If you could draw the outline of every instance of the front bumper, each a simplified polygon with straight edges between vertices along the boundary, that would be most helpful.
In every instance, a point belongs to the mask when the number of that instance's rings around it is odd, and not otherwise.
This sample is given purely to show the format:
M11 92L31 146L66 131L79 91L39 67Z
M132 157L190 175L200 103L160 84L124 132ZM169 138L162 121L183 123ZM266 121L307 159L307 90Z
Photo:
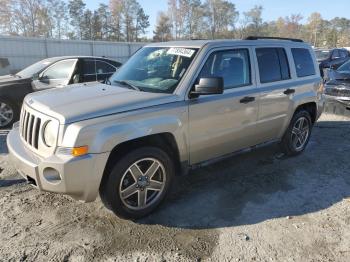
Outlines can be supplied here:
M9 151L9 156L10 162L22 176L33 183L39 190L44 191L66 194L77 200L88 202L94 201L98 195L98 191L104 168L108 159L109 153L95 154L90 154L80 157L69 157L65 156L61 157L54 155L47 158L43 158L35 154L22 142L18 128L11 130L7 137L7 144Z

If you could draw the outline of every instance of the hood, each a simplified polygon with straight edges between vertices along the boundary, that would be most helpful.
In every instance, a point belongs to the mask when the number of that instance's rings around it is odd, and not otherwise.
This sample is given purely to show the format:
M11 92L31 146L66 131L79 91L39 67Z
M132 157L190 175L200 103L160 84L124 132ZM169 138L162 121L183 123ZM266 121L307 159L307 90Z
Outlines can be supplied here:
M350 72L346 71L344 71L330 70L328 74L329 82L329 83L334 84L344 83L348 85L350 85Z
M62 124L66 124L103 116L120 113L141 108L163 104L174 102L179 100L178 96L173 94L153 93L136 91L121 87L115 86L111 86L95 82L93 83L72 85L64 88L58 88L50 90L33 93L24 98L27 105L38 111L49 115L58 118Z
M0 76L0 86L11 84L24 82L31 81L31 79L25 78L21 78L14 75L3 75L5 76Z
M349 80L350 78L350 72L348 71L334 71L334 79Z

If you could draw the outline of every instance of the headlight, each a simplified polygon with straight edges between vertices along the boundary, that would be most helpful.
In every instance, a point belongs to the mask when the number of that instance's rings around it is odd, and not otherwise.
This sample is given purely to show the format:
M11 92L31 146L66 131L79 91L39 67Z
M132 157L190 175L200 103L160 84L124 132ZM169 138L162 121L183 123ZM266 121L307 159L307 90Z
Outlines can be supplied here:
M58 125L56 122L52 121L48 121L45 125L43 131L43 140L46 146L51 147L55 145L58 133Z

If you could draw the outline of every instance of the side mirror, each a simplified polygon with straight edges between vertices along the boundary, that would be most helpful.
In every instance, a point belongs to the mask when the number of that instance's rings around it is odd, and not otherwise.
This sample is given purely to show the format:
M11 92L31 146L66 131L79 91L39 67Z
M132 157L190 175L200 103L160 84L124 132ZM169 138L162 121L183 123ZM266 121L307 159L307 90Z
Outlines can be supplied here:
M38 80L41 82L48 84L50 81L49 77L43 74L39 74Z
M32 80L39 80L39 73L36 73L32 76Z
M191 97L196 98L194 97L198 97L202 95L209 95L222 94L224 90L224 82L222 77L213 77L211 78L200 78L199 83L200 84L195 85L194 89L195 90L191 92Z

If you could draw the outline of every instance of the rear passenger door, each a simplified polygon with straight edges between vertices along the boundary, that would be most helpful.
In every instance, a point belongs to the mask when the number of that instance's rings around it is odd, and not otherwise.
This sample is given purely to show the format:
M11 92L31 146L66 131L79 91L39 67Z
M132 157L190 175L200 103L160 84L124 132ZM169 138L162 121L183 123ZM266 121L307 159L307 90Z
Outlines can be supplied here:
M199 96L201 97L189 99L189 127L190 161L193 164L224 155L256 144L256 125L258 113L258 91L255 84L254 74L254 70L251 66L251 49L246 47L220 50L213 50L208 56L197 78L195 85L200 78L213 77L222 77L224 81L224 93L217 95Z
M295 92L295 84L293 80L292 81L289 59L290 61L290 54L288 54L288 50L281 46L277 46L275 47L259 47L255 48L255 53L258 89L260 93L259 102L259 119L257 127L258 131L258 137L259 143L261 143L276 139L281 135L281 131L286 121L288 114L293 108L293 96Z

